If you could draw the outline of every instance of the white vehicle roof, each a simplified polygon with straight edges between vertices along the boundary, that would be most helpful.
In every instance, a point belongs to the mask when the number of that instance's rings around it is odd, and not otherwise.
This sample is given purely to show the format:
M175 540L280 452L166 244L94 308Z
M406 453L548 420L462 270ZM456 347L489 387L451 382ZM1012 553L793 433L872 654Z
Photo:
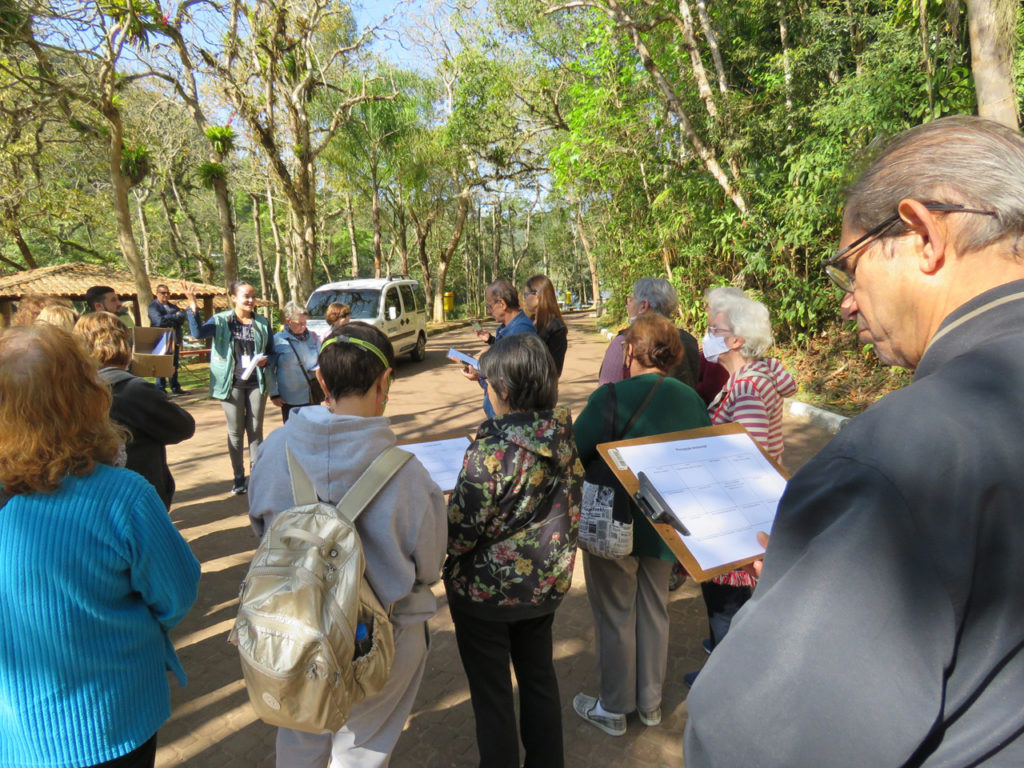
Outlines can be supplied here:
M414 284L419 281L407 278L367 278L361 279L339 281L323 284L317 287L314 292L325 290L358 289L376 288L380 289L390 284L401 283L410 283Z

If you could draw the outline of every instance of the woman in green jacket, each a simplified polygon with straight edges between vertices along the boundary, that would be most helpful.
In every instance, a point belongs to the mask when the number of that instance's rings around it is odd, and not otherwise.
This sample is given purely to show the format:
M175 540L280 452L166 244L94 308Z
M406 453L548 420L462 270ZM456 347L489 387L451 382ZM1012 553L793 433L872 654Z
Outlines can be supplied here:
M254 312L256 290L247 281L237 280L230 285L230 295L234 308L214 315L200 325L194 288L186 285L185 292L190 304L186 312L191 336L198 339L213 338L210 360L210 396L221 401L226 416L228 429L228 448L234 476L231 494L243 494L247 489L243 458L243 429L248 438L250 466L254 463L263 437L262 431L267 389L265 366L274 353L273 337L268 321Z
M572 703L579 716L612 736L626 733L626 716L636 710L643 725L656 726L661 722L662 688L667 666L669 618L667 605L669 580L675 556L637 507L633 505L633 551L622 559L607 559L583 552L583 561L588 597L594 617L599 659L600 686L598 698L579 693ZM602 434L610 388L614 386L617 406L616 424L626 426L643 405L640 415L620 439L637 438L711 425L703 402L692 387L666 375L683 360L684 350L677 330L667 318L652 312L640 315L627 332L623 346L630 375L622 381L604 385L594 392L574 425L575 441L583 465L602 460L595 451Z

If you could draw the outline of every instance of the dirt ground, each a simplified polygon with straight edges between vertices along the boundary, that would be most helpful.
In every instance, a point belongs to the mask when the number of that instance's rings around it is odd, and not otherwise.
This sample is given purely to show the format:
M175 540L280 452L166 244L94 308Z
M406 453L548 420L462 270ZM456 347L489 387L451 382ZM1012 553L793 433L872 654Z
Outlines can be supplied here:
M172 716L160 731L157 767L274 768L274 730L257 719L249 705L234 647L225 642L236 612L238 591L256 542L247 522L247 496L229 496L232 475L226 451L226 433L221 406L196 389L179 400L197 419L196 437L168 451L177 486L172 518L203 565L198 603L172 636L190 678L184 690L172 683ZM577 568L572 589L555 617L555 660L560 682L567 766L678 766L682 764L682 734L686 719L684 673L698 669L706 658L700 644L708 629L698 588L690 581L671 595L672 636L661 727L647 728L631 716L627 735L613 739L580 720L572 710L572 697L581 690L595 696L597 682L592 623L581 566ZM478 761L468 689L459 659L442 587L434 586L440 608L431 623L432 647L416 705L390 764L396 768L472 768ZM425 362L400 362L387 413L400 440L419 440L443 433L472 430L483 420L481 389L462 378L445 356L450 346L475 355L482 348L468 327L431 337ZM577 415L596 386L596 375L608 341L594 331L593 319L581 314L569 317L569 347L560 387L560 400ZM787 468L794 471L822 447L831 436L806 422L787 417L785 431ZM269 404L264 428L267 434L281 424L279 412Z

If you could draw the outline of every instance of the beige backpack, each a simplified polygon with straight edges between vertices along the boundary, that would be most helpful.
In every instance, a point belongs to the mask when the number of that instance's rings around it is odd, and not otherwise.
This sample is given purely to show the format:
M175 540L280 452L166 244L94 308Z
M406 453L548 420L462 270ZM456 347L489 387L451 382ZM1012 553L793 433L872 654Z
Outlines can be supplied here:
M346 722L355 703L380 690L388 678L394 655L394 631L388 615L364 577L365 562L355 519L410 457L409 453L393 447L382 452L352 486L336 506L319 501L310 479L286 447L294 505L277 516L261 541L242 586L239 611L230 639L238 645L248 695L259 717L269 724L309 732L336 732ZM356 644L357 623L368 629L368 638Z

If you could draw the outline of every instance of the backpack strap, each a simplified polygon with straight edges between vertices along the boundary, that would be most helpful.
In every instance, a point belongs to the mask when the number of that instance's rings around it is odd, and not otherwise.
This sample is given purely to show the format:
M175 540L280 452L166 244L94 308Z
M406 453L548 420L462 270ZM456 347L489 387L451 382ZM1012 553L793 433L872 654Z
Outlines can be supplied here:
M320 501L316 493L314 485L286 443L285 447L294 504L298 506L314 505Z
M340 514L351 522L355 522L363 510L376 496L393 476L412 458L412 454L393 446L381 453L348 490L336 506ZM313 484L299 462L286 444L286 452L294 502L296 506L312 505L320 501Z
M390 480L412 457L411 453L392 446L379 455L349 489L337 505L337 509L342 516L354 523L362 512Z

